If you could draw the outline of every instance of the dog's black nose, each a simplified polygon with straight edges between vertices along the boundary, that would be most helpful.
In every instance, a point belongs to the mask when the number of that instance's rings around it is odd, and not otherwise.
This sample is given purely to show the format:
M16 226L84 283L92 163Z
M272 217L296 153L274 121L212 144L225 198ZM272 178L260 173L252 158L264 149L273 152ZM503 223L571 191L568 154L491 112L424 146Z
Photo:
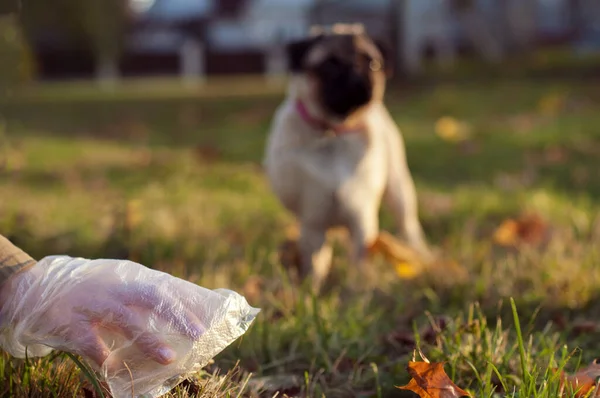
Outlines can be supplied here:
M340 117L346 117L360 107L365 105L371 100L372 92L372 85L369 79L352 72L340 74L336 80L322 86L323 88L322 98L324 99L324 104L333 115Z

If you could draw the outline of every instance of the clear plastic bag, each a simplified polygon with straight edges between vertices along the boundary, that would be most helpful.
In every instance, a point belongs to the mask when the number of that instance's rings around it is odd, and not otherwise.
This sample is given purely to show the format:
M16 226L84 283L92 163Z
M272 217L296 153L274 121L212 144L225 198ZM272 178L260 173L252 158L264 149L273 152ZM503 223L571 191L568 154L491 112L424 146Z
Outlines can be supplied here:
M201 369L216 355L246 332L260 310L249 306L244 297L232 291L223 289L210 290L130 261L104 259L90 260L65 256L50 256L39 261L34 267L11 278L1 292L0 327L0 345L16 358L44 356L56 349L79 354L106 380L114 397L157 397L167 392L187 375Z

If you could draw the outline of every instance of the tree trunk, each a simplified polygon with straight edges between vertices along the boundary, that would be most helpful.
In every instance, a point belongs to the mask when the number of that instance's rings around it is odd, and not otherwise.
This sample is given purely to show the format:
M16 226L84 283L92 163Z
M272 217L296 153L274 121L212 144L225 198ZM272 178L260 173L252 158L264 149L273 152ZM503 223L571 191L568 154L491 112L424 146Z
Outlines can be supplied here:
M425 25L429 27L427 31L427 35L433 46L436 59L438 66L445 69L451 68L454 64L456 56L456 44L452 35L451 16L450 9L446 0L436 0L432 4L425 21Z
M400 27L404 26L403 17L406 0L390 0L389 7L389 19L388 23L389 29L390 44L392 47L394 74L399 77L404 71L404 54L403 33Z
M268 84L273 85L277 85L281 83L283 77L285 76L287 68L287 60L285 54L284 42L279 41L268 45L266 52L266 79Z
M580 0L579 5L579 11L581 24L581 28L582 34L589 33L593 31L597 32L599 30L600 10L600 2L597 0Z
M446 0L397 0L392 14L396 14L398 30L397 34L398 51L405 72L409 75L415 75L421 72L425 45L431 44L434 50L437 63L441 68L447 68L453 65L456 51L456 45L453 41L450 22L451 18Z
M569 0L567 4L569 14L570 28L572 33L576 38L580 38L582 32L583 20L584 20L582 10L582 0Z
M394 11L398 19L398 28L397 36L399 47L398 55L404 72L408 75L414 75L420 73L422 66L422 53L421 28L418 19L418 10L415 6L414 0L395 0L396 7Z
M114 88L119 80L120 74L119 66L118 61L118 57L114 56L105 56L97 58L96 71L96 80L100 87L106 89L110 89Z
M456 16L463 28L468 40L472 43L476 51L480 53L485 60L492 63L497 63L502 60L504 53L501 42L495 33L490 23L482 12L478 8L476 4L461 2L459 6L455 5L454 10Z
M190 38L186 40L181 49L180 52L181 76L185 86L193 88L202 84L205 82L205 45L199 40Z
M506 32L509 46L516 51L526 53L531 49L535 42L537 32L536 17L536 0L503 0L504 15L506 19Z

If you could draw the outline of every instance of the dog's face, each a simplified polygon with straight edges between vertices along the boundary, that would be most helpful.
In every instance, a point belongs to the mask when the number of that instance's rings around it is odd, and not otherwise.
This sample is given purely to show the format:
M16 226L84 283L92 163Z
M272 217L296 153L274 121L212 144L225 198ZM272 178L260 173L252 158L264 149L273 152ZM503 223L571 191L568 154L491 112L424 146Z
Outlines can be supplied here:
M310 100L317 103L323 112L327 115L337 119L345 119L374 101L379 101L383 99L386 79L390 72L390 68L387 49L383 43L373 40L364 33L344 32L346 33L323 33L291 43L287 46L288 63L292 73L301 74L307 79Z

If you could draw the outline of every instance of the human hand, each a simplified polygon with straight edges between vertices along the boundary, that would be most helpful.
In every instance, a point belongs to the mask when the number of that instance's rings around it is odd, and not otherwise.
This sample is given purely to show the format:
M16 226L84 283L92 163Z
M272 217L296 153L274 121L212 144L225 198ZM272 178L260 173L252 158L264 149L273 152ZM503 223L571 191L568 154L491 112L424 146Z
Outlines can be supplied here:
M131 382L137 383L135 391L140 392L181 374L197 370L244 332L252 321L258 311L249 307L243 297L228 291L209 290L162 272L155 271L133 262L120 260L92 260L58 256L44 258L33 267L15 275L4 284L0 293L0 344L11 354L18 357L47 355L53 348L81 355L107 378L115 396L117 390L130 394Z
M108 267L102 264L102 260L96 260L80 268L87 260L75 259L66 264L47 262L18 274L5 285L0 293L3 305L0 316L4 324L27 324L26 331L20 338L23 346L30 346L29 349L47 351L46 347L36 347L48 340L54 342L53 348L69 351L90 358L99 367L103 365L111 352L105 335L116 333L134 342L149 358L163 365L171 363L175 358L175 353L158 335L146 327L151 317L157 329L171 328L192 340L197 339L205 329L197 316L186 309L178 290L166 291L165 285L153 285L151 280L140 278L125 282L116 270L121 268L130 275L143 273L146 269L139 264L123 261ZM15 356L22 356L20 347L13 345ZM170 284L179 284L187 282L173 278ZM161 273L162 278L169 275Z

